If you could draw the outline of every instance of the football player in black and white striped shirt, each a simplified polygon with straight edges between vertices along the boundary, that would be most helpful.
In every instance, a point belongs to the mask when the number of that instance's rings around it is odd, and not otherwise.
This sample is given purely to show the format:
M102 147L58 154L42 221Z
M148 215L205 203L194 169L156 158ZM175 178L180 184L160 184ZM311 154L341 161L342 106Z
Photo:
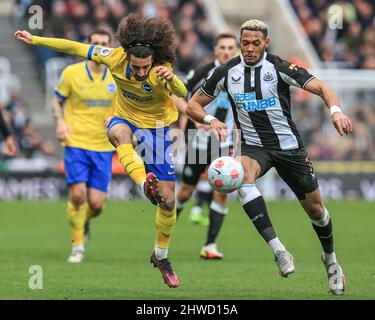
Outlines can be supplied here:
M264 200L255 184L256 180L267 172L271 167L275 167L280 176L294 192L303 208L311 219L312 225L324 249L321 257L327 271L330 291L338 296L345 292L345 277L334 252L332 230L332 222L328 211L323 204L318 186L318 180L297 129L291 117L290 86L300 87L321 97L330 111L333 125L341 136L352 131L352 121L341 111L339 99L333 90L304 69L267 52L269 42L267 25L261 21L253 19L242 24L240 37L241 55L214 70L212 75L190 100L186 109L187 115L198 122L208 124L221 139L225 139L227 128L226 124L206 113L203 107L212 101L222 91L226 91L230 100L236 124L241 131L241 147L238 155L245 172L245 177L239 191L239 197L245 211L261 235L273 251L281 276L286 277L295 270L294 259L278 238L270 220Z

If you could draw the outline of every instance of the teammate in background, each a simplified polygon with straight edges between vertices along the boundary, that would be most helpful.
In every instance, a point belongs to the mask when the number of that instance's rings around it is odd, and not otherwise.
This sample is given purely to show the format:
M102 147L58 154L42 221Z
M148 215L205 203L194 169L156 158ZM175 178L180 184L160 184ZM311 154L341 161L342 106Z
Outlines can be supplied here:
M240 200L245 211L258 231L273 251L281 276L286 277L295 270L294 259L278 238L270 220L264 200L255 184L256 179L265 174L271 167L275 167L279 175L291 188L299 200L301 205L311 219L313 227L324 249L321 257L327 272L329 287L333 294L342 295L345 290L345 278L334 251L332 231L332 222L328 211L323 204L318 185L318 180L296 127L291 117L290 92L290 85L302 88L321 97L330 111L333 125L341 136L352 132L352 124L350 119L342 113L339 99L332 89L302 68L265 51L270 43L267 25L261 21L253 19L242 24L240 36L241 55L216 69L213 74L191 99L185 112L196 121L210 126L221 139L225 139L227 127L223 122L205 112L203 107L217 97L221 91L227 91L230 98L236 124L241 131L241 152L238 156L244 168L245 176L242 186L238 190Z
M16 143L13 136L10 132L5 122L1 109L0 110L0 131L4 139L5 144L6 148L6 155L12 157L16 155L17 150Z
M117 36L122 46L118 48L110 48L94 45L88 45L62 39L45 38L33 36L25 31L17 31L14 36L27 44L42 45L52 49L79 56L107 65L115 80L118 89L116 97L114 115L108 126L108 137L116 149L121 164L135 183L144 190L145 194L153 204L158 205L156 216L156 227L157 231L155 245L151 258L154 267L158 267L166 284L170 287L178 287L179 280L168 259L168 250L176 221L175 194L175 183L176 177L172 155L169 150L171 144L169 130L169 125L177 120L178 112L171 94L181 97L185 97L187 92L183 83L173 72L171 64L175 58L175 31L173 27L168 21L161 18L150 18L132 14L120 21ZM133 147L133 133L144 147L146 158L144 162Z
M64 70L52 100L53 112L56 122L56 136L65 145L64 156L64 164L66 176L66 181L69 187L69 201L67 207L67 214L72 236L72 252L67 261L73 263L80 263L84 257L85 243L88 239L91 219L98 216L103 208L112 172L112 158L114 149L108 139L106 132L106 126L114 111L113 104L116 91L116 85L108 69L105 65L88 60L67 66ZM102 30L97 30L89 35L88 40L90 44L106 47L111 46L111 34Z
M188 143L188 150L186 154L181 186L177 193L177 216L181 213L185 202L190 199L198 183L201 176L206 170L210 163L217 157L230 154L233 147L232 131L234 126L233 115L228 97L223 91L217 99L205 107L207 113L223 122L227 123L229 128L228 139L220 143L206 131L211 127L205 124L195 123L188 119L187 129L194 128L194 124L198 130L196 134ZM226 63L236 55L237 49L236 39L233 35L224 33L217 36L215 43L214 53L216 60L190 73L190 77L188 77L187 87L192 96L208 78L209 78L217 67ZM226 205L227 201L227 195L219 193L215 191L210 205L209 220L209 224L206 242L200 253L201 257L209 259L222 259L224 255L217 250L216 239L228 210ZM189 154L192 153L196 154L195 163L189 163ZM199 158L203 154L207 154L207 160Z

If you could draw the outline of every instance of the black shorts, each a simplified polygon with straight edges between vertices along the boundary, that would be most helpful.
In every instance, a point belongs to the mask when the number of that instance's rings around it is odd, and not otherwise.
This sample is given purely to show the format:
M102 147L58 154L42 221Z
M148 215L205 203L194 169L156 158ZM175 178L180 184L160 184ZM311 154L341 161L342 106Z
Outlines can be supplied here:
M287 184L300 201L305 199L305 194L315 191L318 187L318 180L316 176L311 162L307 152L303 148L291 150L275 150L243 144L241 146L241 156L248 156L257 161L260 166L261 170L259 177L263 176L267 171L273 167L275 168L279 175Z
M210 149L204 150L206 149L198 149L191 147L188 148L188 151L185 156L185 162L182 174L182 182L186 184L196 186L198 183L202 174L211 163L212 161L221 156L226 156L231 154L233 147L229 146L227 147L218 149L218 152L212 154ZM193 157L196 161L192 161L192 157L188 157L190 153L195 153L195 158ZM194 163L188 163L192 162Z

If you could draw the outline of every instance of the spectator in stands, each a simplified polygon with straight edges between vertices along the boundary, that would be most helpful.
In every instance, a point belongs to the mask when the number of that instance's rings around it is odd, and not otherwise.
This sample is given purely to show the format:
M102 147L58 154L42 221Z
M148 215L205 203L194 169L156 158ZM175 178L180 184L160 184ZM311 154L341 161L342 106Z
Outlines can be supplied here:
M338 62L338 66L342 66L352 68L366 68L375 69L375 65L371 61L371 57L375 52L375 27L374 22L375 2L371 0L358 0L354 1L342 0L338 2L322 0L291 0L293 6L300 20L302 25L317 51L321 59L325 62ZM342 14L342 28L331 28L330 22L334 21L339 22L340 17L332 16L334 14Z
M200 0L177 0L149 2L136 0L113 0L109 1L93 0L88 1L78 0L29 0L26 5L25 0L18 0L20 6L24 11L24 16L28 17L27 7L36 4L41 6L44 10L45 25L40 35L46 37L60 37L76 41L82 41L86 39L88 35L92 30L94 25L112 33L115 33L116 26L123 17L131 12L135 12L172 19L179 33L181 47L178 51L178 62L181 56L182 65L176 65L178 73L190 70L192 65L199 63L204 63L204 59L213 48L215 36L205 16L203 8ZM41 67L49 58L61 55L44 48L38 48L35 50L38 63Z
M0 109L0 134L1 132L0 140L0 142L2 138L4 141L6 149L6 155L11 157L16 155L17 150L16 145L16 143L13 136L10 132L6 123L3 116L1 108Z
M38 133L32 125L30 115L28 114L27 105L22 100L18 92L13 92L10 100L7 104L4 111L8 120L8 126L11 132L13 133L19 148L17 157L22 158L31 158L38 154L41 156L54 156L55 152L52 141L44 138Z

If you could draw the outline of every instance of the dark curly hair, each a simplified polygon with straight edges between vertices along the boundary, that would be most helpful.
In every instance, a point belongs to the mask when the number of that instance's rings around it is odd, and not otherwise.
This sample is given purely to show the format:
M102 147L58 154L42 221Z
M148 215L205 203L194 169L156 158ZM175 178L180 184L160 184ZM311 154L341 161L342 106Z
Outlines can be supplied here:
M122 19L118 27L118 32L116 35L122 46L127 51L128 56L133 55L139 58L145 58L152 55L154 65L162 64L168 62L172 63L175 59L176 55L176 51L175 32L174 28L170 22L162 18L156 17L146 17L133 13Z

